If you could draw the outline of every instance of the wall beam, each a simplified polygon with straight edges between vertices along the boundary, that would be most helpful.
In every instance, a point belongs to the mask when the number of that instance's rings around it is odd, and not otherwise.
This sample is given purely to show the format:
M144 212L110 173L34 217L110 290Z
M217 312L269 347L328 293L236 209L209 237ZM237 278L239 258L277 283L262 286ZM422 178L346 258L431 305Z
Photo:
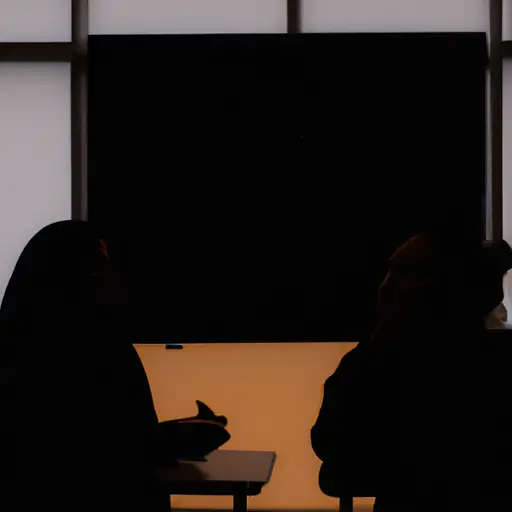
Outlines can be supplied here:
M87 156L87 119L88 115L87 106L87 55L89 22L89 0L72 0L72 43L74 56L71 66L71 201L72 219L87 220L88 213L87 174L87 167L88 163Z

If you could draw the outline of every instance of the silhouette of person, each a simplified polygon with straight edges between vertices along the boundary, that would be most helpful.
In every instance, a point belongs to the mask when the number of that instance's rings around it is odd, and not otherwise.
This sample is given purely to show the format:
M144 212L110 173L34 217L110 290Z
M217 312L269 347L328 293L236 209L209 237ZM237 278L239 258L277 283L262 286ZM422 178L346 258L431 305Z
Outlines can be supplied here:
M461 499L481 475L482 447L476 442L470 451L466 439L477 439L486 429L481 411L483 406L482 393L477 387L479 344L484 334L484 317L487 312L481 299L482 252L478 241L431 232L415 236L399 248L390 259L389 270L379 290L379 316L372 335L343 357L336 371L326 380L321 410L311 433L312 448L323 463L320 475L320 486L327 494L336 495L344 488L352 492L377 495L375 510L426 510L461 506Z
M112 270L107 244L89 222L65 221L47 226L31 239L20 256L6 290L0 310L1 398L1 467L2 487L9 492L0 494L1 510L33 510L44 505L56 511L73 510L161 512L169 510L169 497L160 492L154 480L151 450L158 422L146 373L132 344L121 339L117 331L115 305L116 283Z

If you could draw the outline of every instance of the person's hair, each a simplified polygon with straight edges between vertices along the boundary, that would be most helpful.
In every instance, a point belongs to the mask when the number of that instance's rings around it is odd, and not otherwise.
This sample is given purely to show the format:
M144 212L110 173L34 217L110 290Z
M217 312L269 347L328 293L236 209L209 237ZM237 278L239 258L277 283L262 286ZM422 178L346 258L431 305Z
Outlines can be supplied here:
M19 258L5 292L0 310L0 337L4 340L33 335L48 336L50 331L55 336L62 334L73 325L79 316L85 319L97 302L94 292L94 273L98 270L102 258L101 249L101 236L90 223L78 221L64 221L52 224L39 231L27 244Z
M475 273L475 269L480 266L481 254L481 242L477 238L452 233L446 228L438 228L424 231L412 237L395 251L390 260L390 268L408 268L411 274L428 275L439 287L457 282L457 286L463 286L470 275Z
M475 236L463 236L451 233L446 228L419 234L411 238L394 253L390 260L390 271L398 271L401 278L411 280L427 278L430 280L428 291L432 305L438 313L457 314L477 318L490 312L503 301L503 277L512 267L512 249L505 241L484 243Z

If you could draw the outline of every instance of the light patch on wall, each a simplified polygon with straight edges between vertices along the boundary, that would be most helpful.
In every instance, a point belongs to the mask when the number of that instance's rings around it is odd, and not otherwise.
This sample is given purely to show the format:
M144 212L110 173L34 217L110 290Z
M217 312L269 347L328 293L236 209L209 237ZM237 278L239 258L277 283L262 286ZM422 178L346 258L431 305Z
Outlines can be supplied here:
M71 40L71 0L0 0L0 41L5 42L63 42Z
M324 381L334 371L343 355L356 345L349 343L296 343L256 344L242 343L187 346L181 351L165 351L163 347L138 345L137 349L149 376L159 417L163 420L196 414L195 400L200 399L213 408L216 412L227 416L232 439L225 448L276 451L278 455L274 474L271 482L259 497L251 498L250 509L336 509L336 500L323 496L318 486L318 474L320 463L311 450L309 431L317 416L321 401ZM176 497L172 501L177 508L228 509L231 503L229 498L217 497Z
M106 0L90 0L90 34L154 34L249 33L286 32L286 2L279 0L214 0Z
M0 299L3 294L18 257L28 241L40 229L53 221L69 219L71 214L70 93L70 64L35 64L0 64L0 232L3 240L0 246Z
M306 0L303 4L303 15L304 31L319 32L389 32L406 31L415 32L424 31L428 32L437 31L487 31L489 22L488 8L488 0L335 0Z

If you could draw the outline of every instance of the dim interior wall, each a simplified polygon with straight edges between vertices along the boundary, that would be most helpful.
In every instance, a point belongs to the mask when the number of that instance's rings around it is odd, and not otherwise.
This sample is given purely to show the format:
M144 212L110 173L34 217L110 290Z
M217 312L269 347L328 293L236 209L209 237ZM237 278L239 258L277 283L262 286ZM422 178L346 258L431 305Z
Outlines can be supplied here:
M308 343L248 344L188 345L182 350L168 350L156 345L140 345L136 346L148 374L159 418L165 420L196 414L195 400L200 399L213 408L216 412L227 416L232 438L225 447L231 449L277 451L277 459L273 478L261 495L250 499L250 507L257 509L336 509L337 501L323 495L318 486L318 472L321 464L312 451L308 434L316 418L320 406L324 381L334 371L343 355L356 345L349 343ZM173 506L180 508L218 508L229 509L231 499L220 497L178 497L173 497Z

